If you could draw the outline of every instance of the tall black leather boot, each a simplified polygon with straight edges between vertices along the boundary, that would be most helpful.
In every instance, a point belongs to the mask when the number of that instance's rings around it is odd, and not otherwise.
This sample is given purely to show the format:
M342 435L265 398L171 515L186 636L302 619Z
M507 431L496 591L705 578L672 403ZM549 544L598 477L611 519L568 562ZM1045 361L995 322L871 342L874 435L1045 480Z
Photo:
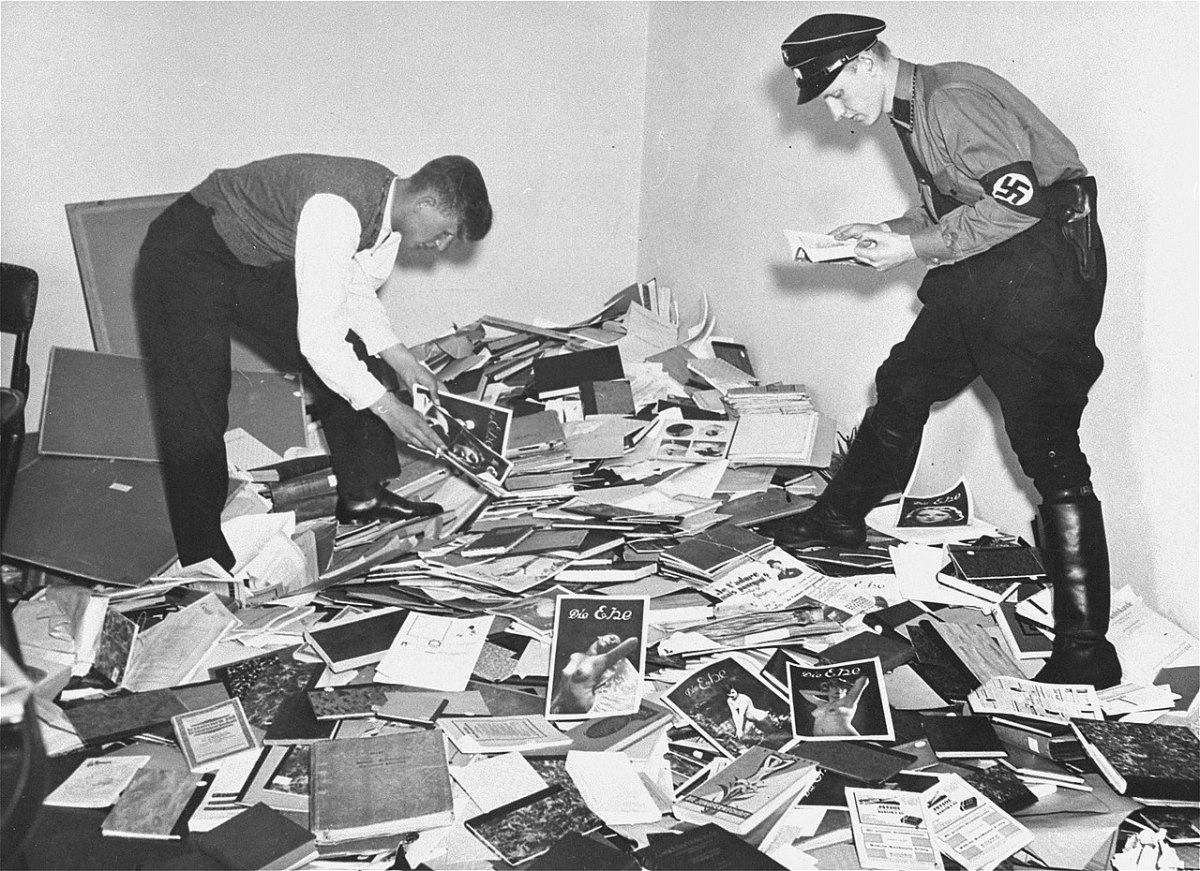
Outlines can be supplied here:
M1109 626L1111 597L1109 561L1101 505L1089 485L1055 494L1039 508L1039 526L1042 548L1047 560L1047 571L1053 583L1054 645L1047 663L1034 679L1041 682L1093 684L1098 690L1116 685L1121 679L1121 667L1115 648L1105 637Z
M912 470L921 435L920 427L909 430L878 423L875 409L869 409L864 418L840 467L814 506L797 515L770 522L758 528L759 533L774 538L778 545L795 546L817 543L853 548L862 546L866 538L865 515L887 495L902 491Z

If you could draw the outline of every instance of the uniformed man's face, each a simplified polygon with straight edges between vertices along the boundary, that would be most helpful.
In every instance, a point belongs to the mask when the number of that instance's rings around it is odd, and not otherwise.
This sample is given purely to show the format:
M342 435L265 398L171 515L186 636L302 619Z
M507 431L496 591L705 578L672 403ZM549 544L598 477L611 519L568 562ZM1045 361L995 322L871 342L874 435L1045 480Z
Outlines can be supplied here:
M884 89L882 77L876 74L877 66L861 56L844 67L831 85L820 96L836 121L844 121L871 126L880 118L884 109Z

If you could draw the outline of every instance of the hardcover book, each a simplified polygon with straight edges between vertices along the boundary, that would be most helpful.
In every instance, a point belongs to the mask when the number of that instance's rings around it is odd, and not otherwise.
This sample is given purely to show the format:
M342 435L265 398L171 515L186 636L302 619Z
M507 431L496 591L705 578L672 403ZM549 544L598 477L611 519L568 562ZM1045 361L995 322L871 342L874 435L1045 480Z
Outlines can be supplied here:
M106 611L92 668L93 672L99 675L116 686L120 686L133 655L139 630L137 624L112 607Z
M870 631L862 631L845 640L825 648L820 653L820 659L827 664L859 660L873 657L878 658L883 672L888 672L915 659L916 652L912 645L903 639Z
M715 823L737 834L746 835L778 808L798 794L810 788L820 775L818 767L811 761L755 747L748 750L715 776L699 785L674 803L673 812L678 819L699 825Z
M192 839L193 846L219 862L226 868L241 871L284 871L302 866L317 857L316 839L309 831L263 803L257 803L208 832L197 834Z
M612 381L625 379L625 375L619 350L616 345L551 356L543 356L533 361L534 384L538 397L542 399L565 394L579 388L585 381Z
M386 653L410 612L399 608L386 608L372 611L330 624L319 624L304 633L304 637L332 671L339 673L380 661Z
M287 697L296 692L307 690L316 682L325 666L321 663L298 662L292 656L297 646L285 648L212 669L212 676L223 683L231 696L240 699L247 717L254 726L265 730L272 722L276 713Z
M1020 544L999 543L986 545L951 544L947 546L948 553L960 576L967 580L1001 580L1008 579L1022 581L1045 577L1045 570L1037 551L1033 548Z
M1196 778L1200 767L1200 740L1187 726L1171 726L1162 724L1072 719L1071 725L1088 755L1119 794L1151 799L1164 799L1192 802L1200 801L1200 781Z
M936 756L941 759L968 758L1002 758L1006 756L1005 748L988 718L980 715L931 715L923 714L920 719L923 730Z
M709 871L783 871L786 867L768 856L744 839L712 822L677 834L653 834L649 835L650 845L636 854L644 867L661 871L693 871L700 868Z
M198 784L198 777L191 772L172 769L144 768L137 772L101 825L103 836L160 839L176 838L174 831Z
M319 843L328 844L368 837L394 835L447 825L453 823L453 807L450 782L442 736L435 730L419 730L378 737L323 741L311 745L310 805L310 825Z
M565 769L565 759L531 759L530 764L549 785L545 790L467 820L465 826L511 865L517 865L540 855L550 849L563 832L573 831L585 834L599 829L605 824L588 807Z

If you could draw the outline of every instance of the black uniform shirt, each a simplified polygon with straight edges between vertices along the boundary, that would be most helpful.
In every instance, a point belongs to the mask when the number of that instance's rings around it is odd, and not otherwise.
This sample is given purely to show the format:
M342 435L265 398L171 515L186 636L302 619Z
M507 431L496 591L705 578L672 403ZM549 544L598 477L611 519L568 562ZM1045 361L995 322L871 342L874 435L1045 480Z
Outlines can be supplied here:
M910 235L918 258L933 265L964 259L985 250L1027 229L1040 219L1043 207L1041 189L1058 181L1088 175L1072 142L1024 95L1003 78L985 68L965 63L915 65L900 59L895 98L911 102L911 135L899 116L893 119L901 136L910 136L913 153L939 193L964 205L939 216L935 204L937 197L924 181L921 185L922 205L906 212L904 217L887 222L891 231Z

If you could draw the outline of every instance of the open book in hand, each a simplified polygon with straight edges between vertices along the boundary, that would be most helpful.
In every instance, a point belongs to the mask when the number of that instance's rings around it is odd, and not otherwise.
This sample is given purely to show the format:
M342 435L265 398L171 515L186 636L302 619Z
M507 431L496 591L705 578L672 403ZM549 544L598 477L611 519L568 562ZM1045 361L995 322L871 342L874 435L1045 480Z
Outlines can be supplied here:
M789 230L784 231L790 251L795 261L816 263L823 262L855 263L854 252L858 241L853 239L843 241L826 234Z

